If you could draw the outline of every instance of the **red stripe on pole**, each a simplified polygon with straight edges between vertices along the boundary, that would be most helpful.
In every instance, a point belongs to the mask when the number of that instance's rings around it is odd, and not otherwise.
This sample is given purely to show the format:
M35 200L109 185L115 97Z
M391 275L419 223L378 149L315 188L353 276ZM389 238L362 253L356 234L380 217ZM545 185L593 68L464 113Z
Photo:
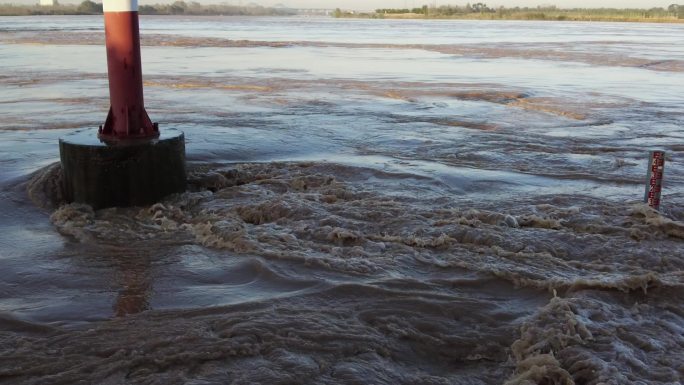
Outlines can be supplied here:
M156 125L152 123L144 108L142 72L140 47L138 12L104 12L110 98L111 107L104 126L100 130L99 136L105 139L117 139L157 137L159 133Z

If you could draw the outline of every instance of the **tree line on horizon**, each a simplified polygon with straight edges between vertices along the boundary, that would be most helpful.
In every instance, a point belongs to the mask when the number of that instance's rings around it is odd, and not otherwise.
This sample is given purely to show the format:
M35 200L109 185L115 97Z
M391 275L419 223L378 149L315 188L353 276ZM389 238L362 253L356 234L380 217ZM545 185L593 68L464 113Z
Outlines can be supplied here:
M258 6L257 5L241 6L222 4L202 5L196 1L187 2L179 0L169 4L139 5L139 14L152 15L219 15L242 16L283 16L295 14L291 10ZM78 4L46 6L35 5L23 6L8 4L0 5L0 15L5 16L55 15L90 15L103 13L103 5L90 0L85 0Z
M565 9L554 6L522 7L489 7L486 3L479 2L474 4L432 6L424 5L418 8L383 8L371 13L344 11L339 8L334 10L333 16L337 18L350 17L375 18L435 18L541 20L597 21L684 21L684 4L671 4L668 8L656 7L645 9L627 8L623 9L611 8L583 8ZM241 6L222 4L203 5L196 1L186 2L182 0L167 4L139 5L139 13L146 15L219 15L242 16L285 16L297 14L295 10L257 6L258 5ZM0 16L51 15L89 15L103 13L102 4L89 0L85 0L78 4L46 6L35 5L23 6L11 4L0 4Z
M369 17L373 18L394 17L455 18L494 19L564 20L588 20L605 21L620 20L624 21L652 19L656 20L677 19L684 19L684 5L672 4L668 7L654 7L646 9L626 8L622 9L616 8L581 8L565 9L554 6L520 7L490 7L483 3L479 2L474 4L432 6L424 5L418 8L384 8L376 9L374 13L362 13L351 11L344 11L339 8L334 11L334 17Z

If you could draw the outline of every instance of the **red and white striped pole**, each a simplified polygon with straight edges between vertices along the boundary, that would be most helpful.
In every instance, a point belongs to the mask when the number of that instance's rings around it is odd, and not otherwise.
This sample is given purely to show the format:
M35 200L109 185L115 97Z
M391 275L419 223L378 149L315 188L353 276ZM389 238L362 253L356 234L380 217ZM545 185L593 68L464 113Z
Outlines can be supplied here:
M103 5L104 15L110 98L111 106L105 124L100 127L98 136L102 139L109 140L152 138L160 136L157 124L151 121L144 107L138 12L137 0L104 0Z
M157 202L170 194L186 191L185 141L183 132L168 128L161 135L156 123L152 123L144 108L137 0L103 0L110 98L111 105L105 124L99 127L97 134L99 141L93 141L94 130L77 131L60 138L59 143L63 178L62 193L68 202L89 203L94 209L147 205Z

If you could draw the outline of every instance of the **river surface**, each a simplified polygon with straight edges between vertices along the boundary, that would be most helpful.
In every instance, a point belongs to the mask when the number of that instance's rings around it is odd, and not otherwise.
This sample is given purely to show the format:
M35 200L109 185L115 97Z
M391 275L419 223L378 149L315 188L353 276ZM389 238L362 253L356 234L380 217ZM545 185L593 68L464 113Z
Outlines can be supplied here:
M490 21L342 20L323 18L141 17L146 107L154 122L186 132L190 190L148 207L98 210L60 201L57 139L76 130L98 127L109 107L102 17L0 17L0 384L605 384L683 384L684 372L684 25ZM642 203L649 150L667 151L662 209L656 212Z

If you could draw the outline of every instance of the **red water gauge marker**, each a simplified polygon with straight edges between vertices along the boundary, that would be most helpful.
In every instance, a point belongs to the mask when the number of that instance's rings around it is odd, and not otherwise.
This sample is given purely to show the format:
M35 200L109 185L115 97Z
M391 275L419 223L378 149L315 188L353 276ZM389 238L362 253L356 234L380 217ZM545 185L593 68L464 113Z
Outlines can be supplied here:
M144 206L158 202L171 194L185 192L187 180L185 165L185 141L183 132L168 127L161 134L157 125L150 120L144 107L140 41L137 0L105 0L103 4L110 98L110 109L104 124L97 129L75 131L60 138L60 157L63 174L62 193L66 201L84 203L96 209L112 207Z
M649 164L647 174L647 181L644 201L651 207L658 210L660 205L665 159L665 151L653 151L650 153Z

